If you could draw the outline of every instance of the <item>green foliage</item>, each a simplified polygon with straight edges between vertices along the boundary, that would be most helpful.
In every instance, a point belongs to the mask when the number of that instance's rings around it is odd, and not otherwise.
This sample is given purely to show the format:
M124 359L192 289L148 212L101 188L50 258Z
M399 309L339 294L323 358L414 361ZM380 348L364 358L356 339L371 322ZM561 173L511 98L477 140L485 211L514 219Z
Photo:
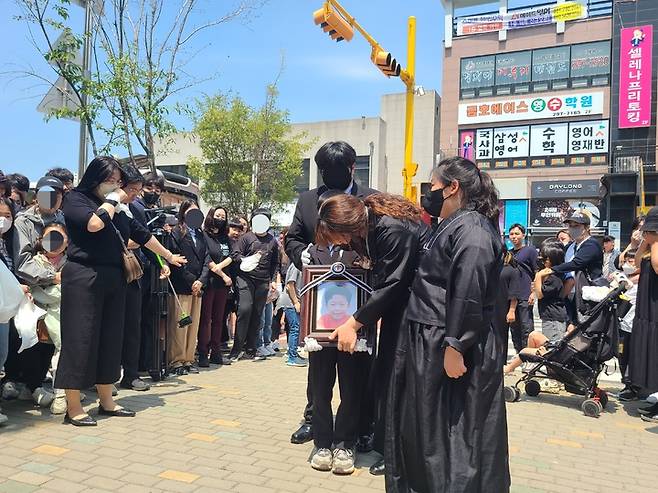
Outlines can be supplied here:
M201 193L205 201L212 203L221 203L233 213L246 213L259 206L267 206L276 211L296 197L294 185L301 172L302 155L308 148L304 134L292 135L288 112L277 108L277 93L274 86L269 86L265 104L259 108L252 108L239 97L222 94L202 100L199 104L194 132L202 152L202 158L189 158L188 163L191 173L201 178Z

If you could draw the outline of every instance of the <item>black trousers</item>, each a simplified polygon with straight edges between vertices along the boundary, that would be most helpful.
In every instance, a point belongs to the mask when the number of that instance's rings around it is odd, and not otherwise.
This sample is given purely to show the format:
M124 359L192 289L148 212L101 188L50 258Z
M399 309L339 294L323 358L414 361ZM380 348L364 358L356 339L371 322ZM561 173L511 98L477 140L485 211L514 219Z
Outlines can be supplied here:
M631 384L630 375L628 371L628 367L631 355L631 345L632 333L620 330L619 334L621 349L619 357L620 370L622 378L621 377L622 384L630 386Z
M237 314L236 331L231 356L236 356L242 351L253 353L257 349L262 314L265 306L270 284L266 281L255 281L241 277L237 277L236 281L236 285L239 295L239 302Z
M528 305L527 300L519 300L517 304L515 315L516 315L516 321L509 325L513 344L516 352L519 352L527 346L529 334L534 330L534 323L532 313L532 307Z
M62 346L54 387L62 389L85 389L95 384L113 384L120 378L123 331L125 319L126 283L121 266L88 266L69 261L62 270L61 328Z
M395 320L398 324L390 327L383 327L380 331L379 338L378 349L370 381L373 388L372 399L374 410L374 441L373 446L374 450L384 456L386 419L389 388L394 365L397 336L402 320L399 316Z
M22 383L32 392L42 386L47 373L56 347L52 344L40 342L30 348L26 349L20 353L17 352L21 345L21 338L11 322L9 334L8 356L4 366L5 372L4 381L10 381Z
M312 382L313 422L314 445L319 448L329 448L333 445L338 448L354 448L357 436L362 395L366 384L366 378L360 370L369 358L367 353L350 354L333 348L326 347L319 351L309 353L309 374ZM331 402L337 373L341 399L334 424Z
M140 346L142 335L142 328L141 324L142 312L142 291L140 285L140 279L128 284L126 294L125 313L125 317L121 363L123 370L123 381L129 383L138 378L138 373L140 350Z

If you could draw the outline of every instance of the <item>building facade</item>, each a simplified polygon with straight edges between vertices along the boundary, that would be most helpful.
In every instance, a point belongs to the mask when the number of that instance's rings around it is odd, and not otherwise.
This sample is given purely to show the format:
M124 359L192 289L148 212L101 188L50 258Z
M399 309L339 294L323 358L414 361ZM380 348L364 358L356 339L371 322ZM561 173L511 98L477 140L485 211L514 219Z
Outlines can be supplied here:
M600 180L608 173L610 158L611 97L612 3L599 0L581 1L579 7L563 2L530 2L522 9L508 10L506 0L500 0L498 12L477 11L478 7L490 7L491 3L474 0L443 0L446 15L441 122L441 155L459 154L472 160L491 174L501 194L501 230L508 231L510 224L519 223L527 227L535 244L558 232L565 217L575 208L586 208L592 212L595 234L607 233L608 223L606 200L601 195ZM581 8L577 15L559 9ZM467 6L469 15L460 15Z
M303 157L302 172L296 186L298 193L320 186L322 181L314 161L314 155L325 142L343 140L351 144L357 153L355 178L359 183L379 190L398 194L402 193L402 172L404 161L404 137L405 93L382 95L380 116L292 124L291 134L303 133L310 146ZM415 95L414 132L414 161L420 165L413 184L418 185L427 180L439 152L440 99L435 90L424 90ZM190 156L202 158L197 138L192 133L180 133L156 145L157 167L185 175L186 162ZM284 225L290 222L294 208L294 203L276 218L278 223Z

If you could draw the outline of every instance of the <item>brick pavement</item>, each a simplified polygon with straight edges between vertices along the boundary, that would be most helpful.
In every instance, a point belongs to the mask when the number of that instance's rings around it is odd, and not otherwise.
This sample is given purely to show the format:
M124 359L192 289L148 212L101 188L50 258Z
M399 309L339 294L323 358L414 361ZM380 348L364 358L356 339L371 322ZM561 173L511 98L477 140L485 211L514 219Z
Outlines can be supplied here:
M118 402L139 412L135 419L101 418L97 428L77 428L61 425L61 420L24 402L3 403L11 422L0 430L0 492L161 492L336 492L363 493L383 491L383 479L370 476L366 468L375 460L372 456L359 457L357 473L347 478L314 471L307 462L312 445L291 445L288 438L298 422L305 400L306 369L285 367L280 357L266 362L245 362L163 382L146 393L121 391ZM510 451L514 492L572 492L607 491L650 492L658 482L658 426L642 422L636 416L637 402L623 406L612 399L608 410L598 419L586 418L580 411L580 397L542 394L537 398L522 397L520 402L508 405ZM90 394L87 408L96 411Z

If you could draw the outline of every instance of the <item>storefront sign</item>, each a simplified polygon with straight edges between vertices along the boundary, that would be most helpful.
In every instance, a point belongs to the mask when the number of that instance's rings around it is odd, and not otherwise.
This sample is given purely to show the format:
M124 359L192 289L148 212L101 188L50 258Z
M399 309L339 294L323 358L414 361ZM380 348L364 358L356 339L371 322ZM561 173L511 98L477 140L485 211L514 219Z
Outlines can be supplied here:
M536 181L531 183L531 198L537 198L575 197L593 198L599 195L599 180L554 180L552 181Z
M532 61L532 81L542 81L560 79L565 79L569 77L570 50L569 46L556 47L543 49L533 50Z
M591 219L591 228L597 227L601 219L601 213L599 208L596 204L596 200L588 201L588 200L542 199L532 199L530 202L530 227L563 228L565 219L579 209L585 209L590 213Z
M539 156L551 156L566 155L568 152L568 123L556 123L558 124L535 125L531 126L531 135L530 156L534 157Z
M571 123L569 125L569 154L574 155L599 154L608 152L608 142L609 132L607 119L598 121Z
M512 121L543 119L603 114L603 92L598 91L586 93L555 95L539 97L534 96L526 97L509 98L493 101L472 102L459 104L458 117L458 125Z
M610 73L610 41L599 41L601 42L584 43L571 46L571 77L582 77L596 75L604 75Z
M619 66L620 74L619 109L619 128L626 128L647 127L651 125L652 79L652 50L653 38L652 25L644 25L635 27L623 28L621 32Z
M586 5L575 1L568 1L557 5L536 7L504 13L499 13L457 18L457 36L531 27L563 21L570 21L587 18L588 14Z
M504 158L527 157L529 150L529 126L523 126L521 127L505 127L493 129L493 154L494 158Z
M493 129L477 129L476 134L476 160L492 159L493 132Z
M467 131L469 130L461 132L460 137L460 156L470 160L474 160L474 149L475 131Z
M495 78L496 56L494 55L479 57L461 59L461 89L469 89L485 87L489 87L494 85Z
M524 51L522 52L515 52L500 54L496 56L496 74L495 81L497 86L527 82L531 81L531 75L532 51Z

